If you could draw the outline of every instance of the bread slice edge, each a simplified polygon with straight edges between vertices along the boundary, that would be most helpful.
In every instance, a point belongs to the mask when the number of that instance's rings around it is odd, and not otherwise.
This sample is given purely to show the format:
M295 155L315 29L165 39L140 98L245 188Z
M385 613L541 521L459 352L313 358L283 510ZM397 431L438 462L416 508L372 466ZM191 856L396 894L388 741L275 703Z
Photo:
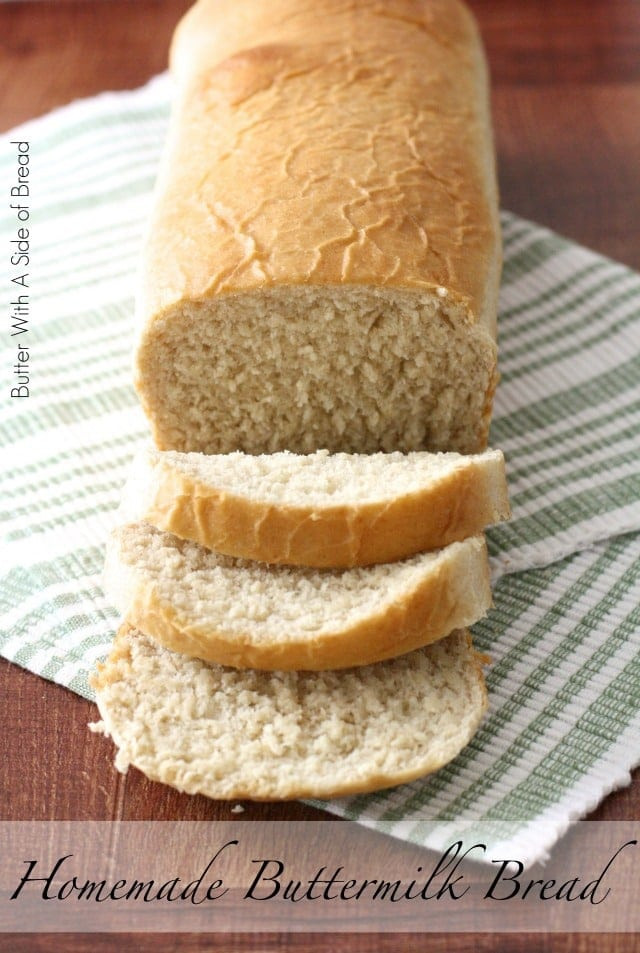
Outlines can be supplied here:
M486 527L510 517L504 458L499 450L466 457L452 470L434 475L421 490L392 495L360 504L312 504L275 503L212 484L175 465L176 454L145 448L136 458L124 491L121 513L126 520L145 520L158 528L224 554L267 563L322 568L348 568L396 561L420 552L434 550L482 533Z
M318 671L369 664L406 653L447 636L451 631L471 625L484 616L492 605L492 599L486 543L483 537L475 537L445 548L404 592L402 598L386 601L382 606L346 624L338 616L333 627L320 633L311 633L306 629L291 631L276 640L266 640L257 627L226 629L222 620L217 625L194 618L178 608L163 583L142 567L123 557L120 548L121 533L117 530L108 542L104 576L105 590L120 613L146 634L168 649L207 661L239 668Z

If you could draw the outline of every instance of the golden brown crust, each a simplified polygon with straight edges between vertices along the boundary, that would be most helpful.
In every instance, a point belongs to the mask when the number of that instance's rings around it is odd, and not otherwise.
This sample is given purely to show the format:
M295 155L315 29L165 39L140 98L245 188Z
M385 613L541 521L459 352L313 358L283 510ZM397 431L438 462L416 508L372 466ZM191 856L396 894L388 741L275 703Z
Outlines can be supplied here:
M246 9L248 0L201 0L182 21L171 52L178 97L148 246L141 317L152 322L178 302L284 284L369 284L417 291L442 287L465 308L469 322L481 322L493 336L499 259L497 206L484 60L473 18L457 0L353 0L319 4L312 0L283 0Z
M404 494L384 503L316 507L268 503L202 484L188 473L179 472L169 464L155 458L152 464L152 477L145 485L144 511L135 515L159 528L224 554L269 563L328 568L344 568L396 561L417 553L439 548L481 533L488 525L509 517L509 503L502 459L486 464L480 461L453 471L419 492Z
M471 624L483 616L492 604L488 559L484 538L478 538L477 543L422 576L414 587L394 603L388 603L380 610L345 623L336 618L335 629L318 633L283 633L280 639L257 639L251 629L226 631L199 624L185 609L178 609L152 579L119 561L117 551L109 554L105 572L106 586L122 613L141 631L170 650L207 661L238 668L291 671L320 671L365 665L399 656L443 638L454 630Z
M486 447L496 366L495 327L500 264L500 239L485 60L473 18L459 0L282 0L258 5L246 0L200 0L179 25L171 53L177 95L149 232L138 304L139 336L135 384L159 448L209 452L332 449L350 451L434 449L474 453ZM378 322L384 353L378 354L372 331ZM327 341L325 319L331 313L336 333ZM335 357L345 347L346 367Z

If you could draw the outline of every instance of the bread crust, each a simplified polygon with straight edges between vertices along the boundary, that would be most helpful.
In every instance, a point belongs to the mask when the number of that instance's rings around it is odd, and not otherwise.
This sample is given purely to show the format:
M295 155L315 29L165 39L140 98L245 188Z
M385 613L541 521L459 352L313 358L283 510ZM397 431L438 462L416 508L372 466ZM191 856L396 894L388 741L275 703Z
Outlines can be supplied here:
M457 0L355 0L319 4L313 0L283 0L259 6L248 0L199 0L176 29L171 60L177 95L170 141L159 182L156 206L147 250L145 287L141 308L145 320L161 321L164 310L178 302L285 284L368 284L418 290L442 288L466 305L468 322L479 322L494 336L499 257L499 230L485 62L472 14Z
M383 449L455 449L471 453L486 447L496 364L496 307L501 258L496 185L484 57L473 18L458 0L281 0L260 6L245 0L200 0L180 23L172 48L172 69L176 82L176 100L145 253L138 307L139 341L136 362L136 386L159 447L210 452L274 450L261 435L256 446L230 436L223 442L180 431L178 411L167 411L166 379L158 385L158 363L169 326L187 321L187 311L234 298L297 286L345 289L363 286L406 294L406 308L416 310L425 294L440 296L445 320L482 339L484 411L475 424L475 436L450 446L403 436L400 420L396 447L379 442ZM370 446L351 447L346 433L331 448L371 450ZM214 367L202 388L216 386Z
M438 745L439 751L432 750L426 744L423 751L386 771L363 767L358 776L346 777L337 759L331 771L321 777L312 777L302 766L295 778L278 776L279 755L272 756L270 777L263 776L265 765L256 764L254 777L249 781L222 775L213 769L213 763L219 755L219 745L212 738L211 751L212 770L181 770L185 765L185 753L163 750L161 758L154 748L154 729L145 725L146 738L136 737L130 717L123 717L121 691L137 693L143 706L148 704L146 686L136 683L139 677L136 671L136 641L147 639L127 621L118 632L110 656L90 679L103 722L93 728L111 736L119 750L115 765L124 772L131 763L152 780L168 784L182 791L218 799L239 799L257 801L288 800L306 797L330 798L368 792L408 782L436 771L458 754L475 733L487 709L487 695L482 666L482 657L474 651L468 631L454 632L449 638L451 649L465 660L468 673L460 692L460 709L452 723L446 743ZM174 670L177 677L181 664L176 656ZM363 747L362 760L366 760L369 752ZM304 707L304 695L300 694L300 708ZM189 731L188 720L184 727L186 736ZM219 667L213 666L213 680Z
M322 506L276 503L236 493L202 482L190 473L176 469L167 458L153 451L140 459L140 468L144 467L135 518L148 521L156 527L220 553L267 563L324 568L346 568L396 561L417 553L437 549L481 533L488 525L510 517L503 455L470 459L451 472L437 475L418 492L404 493L379 502Z
M369 664L401 655L445 637L454 630L470 625L486 614L492 604L487 550L484 537L477 537L444 552L442 558L407 587L402 596L347 622L337 617L333 629L313 633L303 625L295 631L293 626L274 640L257 627L225 629L210 622L204 623L184 609L179 609L158 580L141 566L123 558L117 532L108 544L104 578L106 590L121 613L143 632L170 650L207 661L238 668L288 671L292 670L321 671Z

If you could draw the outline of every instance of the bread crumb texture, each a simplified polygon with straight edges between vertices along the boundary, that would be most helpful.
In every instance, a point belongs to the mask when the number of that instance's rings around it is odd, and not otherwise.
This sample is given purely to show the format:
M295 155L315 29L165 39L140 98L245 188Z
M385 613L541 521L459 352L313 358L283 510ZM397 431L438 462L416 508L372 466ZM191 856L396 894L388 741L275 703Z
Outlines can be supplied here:
M432 553L420 554L395 563L341 570L323 570L269 565L223 556L141 522L116 529L108 544L105 579L108 594L125 617L170 648L223 664L270 669L328 669L375 661L412 650L479 619L491 605L486 546L483 537L476 537Z
M360 506L369 503L392 504L400 497L423 493L425 489L451 475L481 464L502 469L503 457L501 451L487 451L481 455L462 455L458 453L441 453L399 452L364 454L331 453L325 449L304 456L287 451L260 455L249 455L239 452L222 455L207 455L196 453L161 452L149 447L144 452L146 465L153 468L166 467L191 479L193 484L208 485L221 491L286 506L317 506L345 505Z
M451 453L330 454L326 449L305 456L284 452L270 455L178 453L147 448L140 452L133 463L123 495L120 517L125 522L140 520L224 554L270 563L304 566L340 568L390 562L479 534L487 526L510 516L503 455L497 450L467 456Z
M263 453L287 449L305 453L324 447L334 451L446 449L469 453L485 448L496 373L495 316L500 264L500 241L485 65L475 25L467 10L454 0L351 0L318 4L309 0L284 0L249 9L247 0L200 1L184 19L174 41L172 65L177 91L169 139L158 184L138 304L137 387L159 447L186 451Z
M456 632L436 644L391 661L339 671L316 673L239 671L182 656L162 648L131 626L123 625L116 644L128 643L126 653L117 648L96 680L98 706L109 733L119 748L118 766L135 765L151 778L191 793L200 793L216 798L277 799L310 796L323 798L394 785L433 771L452 759L473 735L487 705L482 671L466 631Z

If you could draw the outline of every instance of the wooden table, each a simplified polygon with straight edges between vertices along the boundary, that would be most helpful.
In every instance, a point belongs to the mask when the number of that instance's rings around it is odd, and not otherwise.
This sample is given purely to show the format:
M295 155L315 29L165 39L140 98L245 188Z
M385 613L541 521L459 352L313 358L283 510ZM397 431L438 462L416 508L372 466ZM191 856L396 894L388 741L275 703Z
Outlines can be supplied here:
M640 4L635 0L473 0L472 6L480 22L492 67L494 115L503 206L553 229L640 270ZM0 735L0 815L5 819L230 819L229 807L198 797L181 796L167 787L151 783L133 769L123 778L113 768L111 746L87 733L86 722L95 717L95 708L74 694L0 660L0 693L3 730ZM0 122L3 130L75 98L108 89L133 88L164 68L170 32L190 0L45 0L0 4L0 33L3 55L0 65ZM640 949L637 938L627 935L409 935L253 935L231 936L5 936L0 935L0 951L198 950L395 951L537 951L620 953ZM636 773L633 785L610 796L592 816L599 819L640 819L640 774ZM242 819L312 819L324 815L299 804L247 805Z

